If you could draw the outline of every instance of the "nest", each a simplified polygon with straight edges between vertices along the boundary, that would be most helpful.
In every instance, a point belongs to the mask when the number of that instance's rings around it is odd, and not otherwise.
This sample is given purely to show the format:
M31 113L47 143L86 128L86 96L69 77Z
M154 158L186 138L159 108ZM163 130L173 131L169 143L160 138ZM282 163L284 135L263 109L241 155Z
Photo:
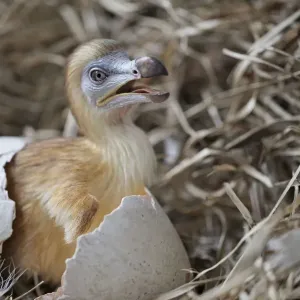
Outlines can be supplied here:
M30 135L39 139L69 134L70 127L66 125L68 110L64 92L64 68L67 57L78 44L96 37L113 38L123 43L132 55L150 54L162 58L171 75L156 84L171 92L170 100L164 105L143 105L135 111L135 122L146 131L158 157L160 177L151 190L168 214L185 244L195 271L195 281L170 294L162 295L161 300L171 299L175 294L186 299L299 299L300 258L296 250L299 246L298 180L300 155L300 50L299 37L300 3L296 0L244 0L219 1L215 0L164 0L125 1L117 0L58 1L53 0L15 1L2 0L0 4L0 107L0 135ZM41 286L27 294L26 299L32 299L39 293L48 290ZM19 290L25 292L35 286L19 281Z

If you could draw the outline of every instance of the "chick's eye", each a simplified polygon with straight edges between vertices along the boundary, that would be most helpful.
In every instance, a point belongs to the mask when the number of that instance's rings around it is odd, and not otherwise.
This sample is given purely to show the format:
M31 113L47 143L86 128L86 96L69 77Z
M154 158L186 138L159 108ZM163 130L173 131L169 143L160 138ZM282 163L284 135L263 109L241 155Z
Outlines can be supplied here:
M102 81L107 77L105 73L104 73L98 69L94 69L90 71L90 78L95 82L100 82Z

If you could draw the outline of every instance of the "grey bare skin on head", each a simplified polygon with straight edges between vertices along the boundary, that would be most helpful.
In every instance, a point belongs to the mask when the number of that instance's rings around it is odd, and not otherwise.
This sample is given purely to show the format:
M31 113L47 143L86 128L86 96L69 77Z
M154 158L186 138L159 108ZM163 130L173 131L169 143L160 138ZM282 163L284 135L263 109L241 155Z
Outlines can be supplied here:
M165 75L169 75L164 65L158 59L151 57L143 57L131 60L125 51L114 51L103 57L88 64L84 69L82 75L81 87L86 96L91 104L95 105L104 110L107 109L118 108L137 103L145 103L149 102L158 103L165 101L169 96L169 92L163 92L156 90L144 85L138 85L136 84L139 79Z

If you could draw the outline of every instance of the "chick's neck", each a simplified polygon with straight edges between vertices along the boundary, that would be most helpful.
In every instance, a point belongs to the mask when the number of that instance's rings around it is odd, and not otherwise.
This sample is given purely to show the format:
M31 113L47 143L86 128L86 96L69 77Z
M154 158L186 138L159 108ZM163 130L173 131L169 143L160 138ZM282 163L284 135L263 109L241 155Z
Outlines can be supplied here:
M121 176L123 180L131 182L140 184L143 183L148 186L152 184L156 171L156 159L151 145L146 134L133 123L130 110L125 112L123 108L104 112L92 107L83 105L79 110L79 106L73 107L72 111L84 136L93 143L93 145L99 149L105 159L116 171ZM84 103L79 101L76 103Z

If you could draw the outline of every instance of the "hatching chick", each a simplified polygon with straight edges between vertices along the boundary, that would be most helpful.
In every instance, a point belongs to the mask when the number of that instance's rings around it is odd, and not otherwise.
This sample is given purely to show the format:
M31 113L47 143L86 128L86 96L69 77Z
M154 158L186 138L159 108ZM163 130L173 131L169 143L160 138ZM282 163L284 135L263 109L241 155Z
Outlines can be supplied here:
M66 90L71 110L84 136L77 138L63 138L43 141L30 144L16 154L14 158L6 167L8 182L7 188L10 198L16 201L16 217L13 235L4 245L4 256L12 257L16 266L36 272L45 280L58 284L65 269L65 260L73 255L77 237L98 227L104 217L120 204L122 197L135 194L145 194L144 188L152 182L155 172L156 162L153 150L144 132L134 125L130 116L130 109L139 103L152 102L164 102L170 94L137 84L137 80L167 74L167 70L159 60L149 57L143 57L131 60L119 44L112 40L94 40L78 47L69 59L66 74Z

